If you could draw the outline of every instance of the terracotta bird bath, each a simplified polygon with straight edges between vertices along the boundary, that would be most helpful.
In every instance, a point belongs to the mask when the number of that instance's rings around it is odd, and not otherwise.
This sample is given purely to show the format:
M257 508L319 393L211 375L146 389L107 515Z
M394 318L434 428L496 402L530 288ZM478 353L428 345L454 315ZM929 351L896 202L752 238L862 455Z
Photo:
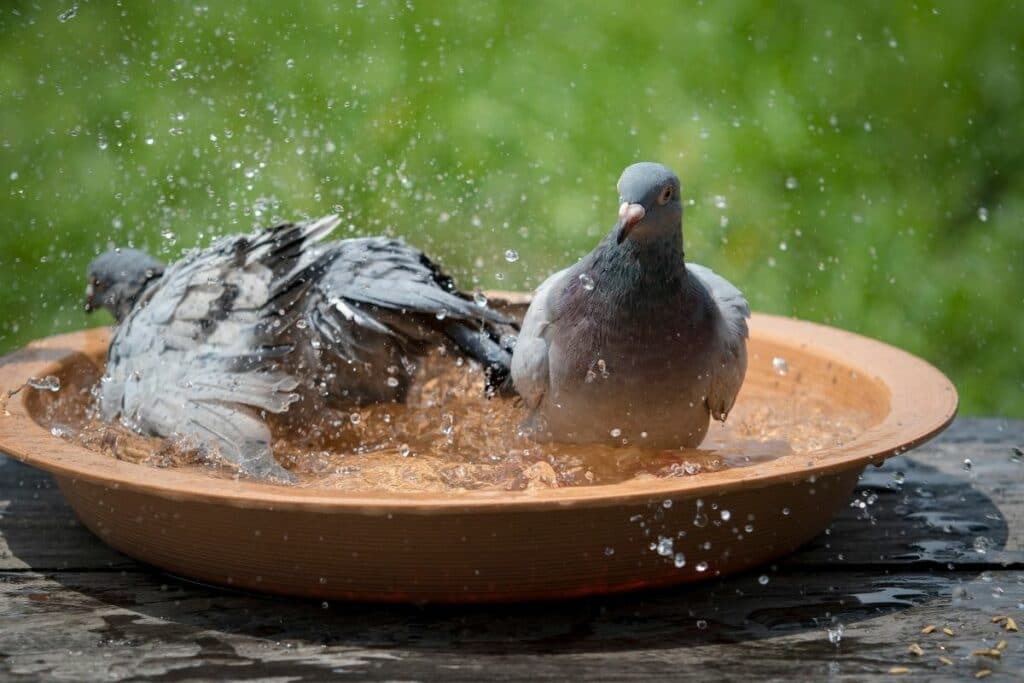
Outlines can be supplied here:
M840 445L690 477L630 479L622 483L528 491L461 491L445 493L351 493L215 478L191 468L159 468L122 461L69 443L38 421L55 393L25 388L10 398L0 414L0 450L53 474L70 505L90 530L117 550L174 574L240 589L314 598L407 602L483 602L562 598L692 582L749 569L791 552L824 530L838 509L846 505L863 468L928 440L948 425L956 412L957 394L949 380L931 365L896 348L849 332L793 319L757 314L751 319L750 362L744 391L768 392L781 403L798 394L815 396L836 415L855 412L863 418L863 429ZM105 355L110 330L96 329L43 339L0 360L0 397L33 377L57 376L66 388L96 375ZM780 375L778 359L785 359L789 371Z

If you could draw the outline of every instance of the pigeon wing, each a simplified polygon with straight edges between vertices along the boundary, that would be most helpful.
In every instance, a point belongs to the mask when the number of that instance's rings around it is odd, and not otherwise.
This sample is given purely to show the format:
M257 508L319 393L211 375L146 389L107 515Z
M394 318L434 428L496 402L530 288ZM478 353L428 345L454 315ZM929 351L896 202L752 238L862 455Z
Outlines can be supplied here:
M108 421L117 417L136 430L165 437L182 436L195 438L202 447L213 448L247 474L287 476L270 455L270 433L259 416L260 411L282 413L297 398L293 392L298 382L281 365L290 348L279 340L281 330L289 327L297 316L295 304L329 259L307 247L337 226L337 217L301 224L283 224L257 234L225 239L205 250L193 252L167 270L163 277L117 329L108 354L108 367L100 398L101 413Z
M311 326L319 336L320 345L346 362L370 362L379 357L381 344L393 344L404 351L415 351L431 341L447 338L469 355L489 367L502 366L507 370L509 352L500 345L502 335L515 329L510 320L493 309L481 306L455 288L453 281L423 253L399 240L377 237L345 240L328 246L335 256L317 283L307 305Z
M687 264L687 269L703 286L719 315L718 326L716 358L712 368L707 403L712 415L716 419L724 421L731 410L743 382L747 365L746 341L749 335L747 320L750 316L749 305L742 293L732 284L708 268L695 264Z
M535 408L540 404L550 387L550 371L549 362L551 325L556 322L558 315L553 304L555 293L564 289L565 280L570 274L570 269L565 269L552 275L539 286L534 294L532 302L524 318L512 357L510 378L516 392L521 396L528 407Z

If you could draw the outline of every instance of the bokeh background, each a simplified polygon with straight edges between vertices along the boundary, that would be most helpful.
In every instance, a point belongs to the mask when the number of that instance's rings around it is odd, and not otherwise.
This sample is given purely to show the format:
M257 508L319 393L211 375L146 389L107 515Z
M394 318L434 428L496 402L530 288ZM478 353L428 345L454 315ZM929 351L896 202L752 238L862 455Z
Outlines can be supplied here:
M633 160L660 160L684 179L687 257L713 267L743 288L755 309L820 321L883 339L921 355L951 375L962 393L964 413L1024 416L1024 12L1019 4L990 2L846 3L569 3L400 0L388 2L67 2L4 2L0 17L0 353L41 335L107 322L81 313L85 265L110 244L141 246L171 260L187 248L281 219L342 212L349 233L402 235L440 260L465 287L529 288L589 250L615 220L617 174Z

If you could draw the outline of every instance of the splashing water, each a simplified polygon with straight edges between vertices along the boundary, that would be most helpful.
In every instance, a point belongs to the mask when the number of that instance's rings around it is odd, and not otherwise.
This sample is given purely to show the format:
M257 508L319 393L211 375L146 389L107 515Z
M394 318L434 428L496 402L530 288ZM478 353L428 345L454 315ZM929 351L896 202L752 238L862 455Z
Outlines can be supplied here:
M516 490L611 484L637 478L684 478L754 464L796 453L813 453L855 436L866 426L865 417L851 414L836 415L824 399L798 392L779 402L777 389L750 382L725 425L714 421L701 449L654 450L637 446L538 444L520 426L527 416L525 408L513 401L483 397L483 369L471 363L455 363L446 353L436 352L425 357L404 404L379 404L314 416L291 413L270 418L275 456L299 478L298 486L350 491L385 491ZM65 379L63 392L57 377L38 380L49 396L38 419L66 439L120 459L160 466L200 467L213 476L233 477L234 472L197 452L194 444L140 436L121 424L106 424L96 417L94 403L101 370L92 378ZM712 524L703 504L694 511L693 524L700 527ZM716 523L731 521L732 514L727 510L712 509ZM665 547L665 557L676 559L672 547Z

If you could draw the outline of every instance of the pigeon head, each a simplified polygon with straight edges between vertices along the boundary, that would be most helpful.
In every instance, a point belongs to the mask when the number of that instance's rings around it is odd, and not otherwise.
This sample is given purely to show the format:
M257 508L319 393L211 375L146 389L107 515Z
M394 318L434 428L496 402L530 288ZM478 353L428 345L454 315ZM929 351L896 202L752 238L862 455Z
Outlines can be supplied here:
M621 203L619 211L616 241L621 244L625 239L646 240L676 234L681 230L682 208L679 179L670 169L660 164L651 162L640 162L627 167L622 174L617 185Z
M86 291L85 312L90 313L100 308L106 308L119 323L129 314L140 295L150 281L161 276L164 271L164 265L146 253L135 249L117 249L101 254L90 265L88 271L88 285Z

